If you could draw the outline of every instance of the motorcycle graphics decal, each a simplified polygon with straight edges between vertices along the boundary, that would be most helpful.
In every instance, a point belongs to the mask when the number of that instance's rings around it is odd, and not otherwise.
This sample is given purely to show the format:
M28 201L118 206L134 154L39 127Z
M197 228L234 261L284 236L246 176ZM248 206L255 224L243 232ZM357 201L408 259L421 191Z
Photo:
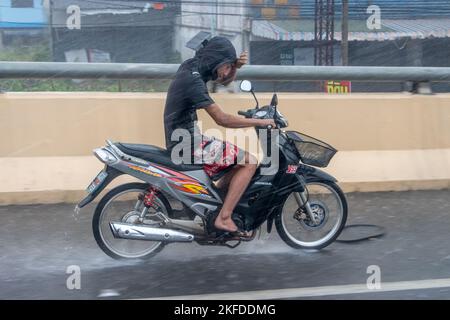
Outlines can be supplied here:
M195 184L179 184L181 185L176 184L172 184L174 188L175 188L181 191L194 194L197 194L202 195L200 194L208 195L208 193L206 189L203 186Z
M161 166L153 165L144 168L140 166L132 164L126 164L130 169L144 173L153 176L161 178L163 177L166 178L172 182L171 185L175 188L181 191L192 194L199 195L209 195L208 190L198 181L191 177L181 173Z
M209 193L205 187L199 182L191 177L176 171L170 170L170 169L158 166L154 166L165 172L172 175L167 177L168 180L172 181L171 185L177 189L184 192L199 195L209 195Z
M160 174L149 169L152 167L144 168L136 165L128 164L127 166L131 169L137 171L150 175L157 177L161 177L164 176Z

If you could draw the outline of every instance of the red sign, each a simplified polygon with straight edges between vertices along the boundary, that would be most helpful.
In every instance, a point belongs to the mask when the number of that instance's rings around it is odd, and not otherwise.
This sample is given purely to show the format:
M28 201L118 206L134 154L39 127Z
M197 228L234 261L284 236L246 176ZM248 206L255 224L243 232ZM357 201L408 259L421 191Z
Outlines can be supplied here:
M162 3L156 2L158 3L153 3L153 9L158 10L163 10L164 8L164 3Z

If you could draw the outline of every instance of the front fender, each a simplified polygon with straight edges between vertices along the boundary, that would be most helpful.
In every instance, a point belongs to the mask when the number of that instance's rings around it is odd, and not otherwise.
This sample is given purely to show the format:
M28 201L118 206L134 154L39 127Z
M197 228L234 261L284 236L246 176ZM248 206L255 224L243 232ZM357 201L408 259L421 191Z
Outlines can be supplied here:
M306 178L306 182L313 181L321 181L325 180L326 181L337 182L337 179L332 176L324 171L314 167L302 164L300 164L296 172Z

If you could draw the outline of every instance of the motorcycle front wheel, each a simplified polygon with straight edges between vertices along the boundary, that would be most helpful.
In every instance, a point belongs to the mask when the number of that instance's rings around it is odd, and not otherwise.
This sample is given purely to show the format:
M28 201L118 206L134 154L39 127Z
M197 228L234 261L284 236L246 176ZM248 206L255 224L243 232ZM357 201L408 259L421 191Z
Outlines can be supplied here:
M338 185L330 181L312 181L306 183L306 194L308 202L316 219L316 223L312 221L304 206L299 206L295 193L290 194L283 205L281 212L275 217L275 224L278 232L283 241L293 248L300 249L321 249L329 245L336 240L342 231L346 223L348 207L345 195Z
M97 206L92 221L92 226L94 237L98 245L106 254L115 259L148 259L163 249L164 243L160 241L135 240L115 238L111 230L109 223L112 221L135 224L139 224L139 216L144 208L143 202L139 199L139 195L146 191L149 185L144 183L128 183L117 187L108 192L101 200ZM147 212L145 218L150 220L156 212L160 212L169 217L171 208L166 198L162 194L157 194L154 199L153 206Z

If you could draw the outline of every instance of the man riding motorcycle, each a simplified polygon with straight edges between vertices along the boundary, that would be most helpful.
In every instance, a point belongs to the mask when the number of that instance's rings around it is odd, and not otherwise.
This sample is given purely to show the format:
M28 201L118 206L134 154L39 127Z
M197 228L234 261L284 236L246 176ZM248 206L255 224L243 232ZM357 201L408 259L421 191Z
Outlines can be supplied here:
M215 181L219 180L217 186L222 190L228 190L222 206L218 215L214 222L214 228L228 232L242 234L231 218L234 209L247 187L257 168L257 159L249 153L226 141L221 141L201 135L197 125L197 109L204 109L213 119L217 125L227 128L239 128L276 126L272 119L253 119L243 118L225 113L222 109L209 95L206 83L211 80L226 86L236 79L236 70L247 63L247 55L244 51L238 59L234 47L228 39L223 37L213 37L201 49L197 51L195 56L181 64L168 90L164 114L166 144L167 150L172 150L179 143L188 143L191 151L191 159L201 159L205 172ZM190 141L180 141L175 137L174 132L182 128L188 133Z

